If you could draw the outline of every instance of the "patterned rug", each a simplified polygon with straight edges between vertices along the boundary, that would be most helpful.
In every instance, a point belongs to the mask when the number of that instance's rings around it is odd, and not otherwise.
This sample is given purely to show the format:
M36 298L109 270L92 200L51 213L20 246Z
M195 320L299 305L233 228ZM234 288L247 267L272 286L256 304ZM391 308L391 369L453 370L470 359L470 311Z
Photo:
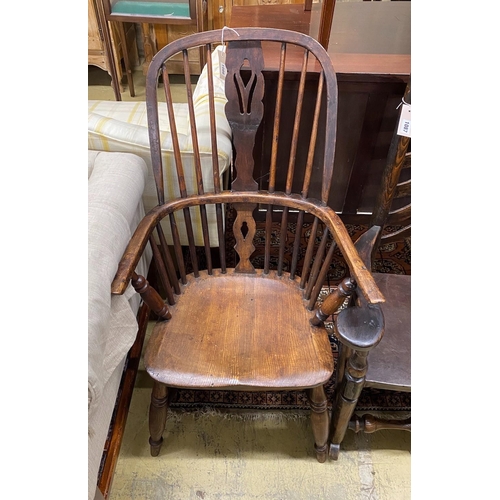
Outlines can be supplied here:
M274 391L262 392L207 390L179 390L171 404L172 408L208 408L260 409L309 409L309 405L304 391ZM388 244L380 248L378 256L374 259L373 266L375 272L411 275L411 239L401 242ZM411 393L365 389L358 402L357 411L409 411L411 406ZM348 268L339 251L336 250L322 292L323 297L327 295L331 287L338 285L347 274ZM257 229L254 241L256 249L251 259L256 267L262 267L264 252L264 222L257 222ZM289 271L292 258L292 250L297 228L295 223L289 223L285 248L284 271ZM229 267L234 267L236 263L235 240L232 232L228 231L226 238L226 255ZM277 263L280 233L278 223L274 223L272 231L271 266ZM333 323L326 324L335 363L337 362L339 348L337 339L333 336ZM345 225L353 241L366 230L367 226L353 225ZM330 406L335 386L335 370L334 375L325 388ZM231 228L236 214L231 206L226 207L227 227ZM307 238L310 225L305 223L300 238ZM387 227L384 232L390 232L399 229ZM185 260L189 260L188 251ZM298 274L300 275L300 257Z

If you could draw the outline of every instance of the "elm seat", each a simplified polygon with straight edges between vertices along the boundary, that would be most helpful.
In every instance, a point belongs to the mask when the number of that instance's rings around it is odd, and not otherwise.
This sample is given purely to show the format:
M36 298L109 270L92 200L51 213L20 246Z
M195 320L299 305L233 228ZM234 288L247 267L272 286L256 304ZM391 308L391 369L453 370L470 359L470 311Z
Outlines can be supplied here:
M278 277L273 271L267 276L261 273L253 276L238 275L228 269L226 276L217 271L211 276L203 272L198 279L191 276L177 303L169 309L173 317L169 321L157 323L149 340L144 359L146 369L153 378L171 387L200 389L205 388L229 388L241 390L275 387L282 389L300 389L320 385L328 381L334 371L333 358L326 330L313 327L310 323L313 313L306 308L298 280L290 280L288 274ZM216 300L207 301L214 288L216 292ZM280 339L280 348L278 352L274 349L275 340ZM237 305L245 302L245 297L250 297L244 308ZM222 338L224 349L219 344ZM191 327L186 331L187 323Z

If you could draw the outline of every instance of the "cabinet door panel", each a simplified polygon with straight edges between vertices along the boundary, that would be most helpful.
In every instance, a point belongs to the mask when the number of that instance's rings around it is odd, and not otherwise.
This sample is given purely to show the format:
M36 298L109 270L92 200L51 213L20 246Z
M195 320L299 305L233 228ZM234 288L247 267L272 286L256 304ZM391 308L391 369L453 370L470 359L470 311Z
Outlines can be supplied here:
M212 3L213 29L220 29L225 26L229 26L231 16L232 6L261 5L286 4L304 4L304 0L214 0Z

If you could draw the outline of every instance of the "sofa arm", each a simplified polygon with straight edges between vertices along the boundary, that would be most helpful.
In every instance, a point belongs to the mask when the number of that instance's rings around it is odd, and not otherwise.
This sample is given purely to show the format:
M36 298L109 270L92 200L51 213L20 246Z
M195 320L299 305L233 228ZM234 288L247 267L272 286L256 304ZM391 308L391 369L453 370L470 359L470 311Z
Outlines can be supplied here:
M126 246L137 225L144 215L144 210L141 199L147 175L147 168L144 162L135 155L119 153L99 153L89 152L89 167L93 159L92 172L88 182L88 395L89 415L93 412L98 404L102 391L110 376L123 359L133 343L137 332L136 309L129 300L134 292L132 288L120 297L111 296L111 284ZM146 274L151 260L150 251L141 264Z

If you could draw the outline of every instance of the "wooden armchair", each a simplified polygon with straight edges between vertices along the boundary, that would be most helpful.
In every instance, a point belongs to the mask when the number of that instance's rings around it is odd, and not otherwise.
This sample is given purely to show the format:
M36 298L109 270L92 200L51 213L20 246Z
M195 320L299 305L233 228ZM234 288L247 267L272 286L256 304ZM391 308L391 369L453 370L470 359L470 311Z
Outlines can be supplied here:
M367 414L360 417L354 412L359 397L363 388L374 388L392 391L411 392L411 275L373 273L374 280L386 299L381 306L385 323L384 331L374 332L370 335L363 335L363 331L355 329L352 317L356 316L358 307L370 307L362 295L357 293L354 286L349 291L353 300L350 308L345 309L338 314L335 325L335 331L342 344L337 373L337 383L332 418L329 455L334 459L338 458L340 445L348 428L356 432L370 433L383 429L411 430L411 418L395 419ZM391 145L370 227L354 244L368 269L372 269L372 258L381 245L406 239L411 235L411 205L409 200L411 192L410 154L408 150L410 141L409 137L397 135L396 127ZM320 318L333 313L334 309L326 301L316 314ZM404 97L406 103L411 104L411 87L408 83ZM389 232L385 231L389 225L393 226Z
M350 270L349 286L354 280L365 304L357 309L362 328L380 332L383 323L379 304L385 300L357 252L340 218L326 205L333 173L337 114L337 81L329 56L319 43L307 35L275 29L240 28L236 31L227 29L185 36L163 48L153 58L147 76L147 107L152 160L159 204L144 217L125 251L112 286L112 294L122 294L130 282L159 317L144 354L146 370L154 381L150 410L151 455L159 455L170 396L178 388L264 391L269 390L305 390L310 400L316 457L321 463L327 459L329 420L324 385L333 374L334 362L327 332L315 319L316 303L336 248L340 249ZM172 102L167 60L179 53L183 56L194 159L196 192L188 192ZM215 101L213 79L225 77L226 115L231 128L234 153L233 178L230 190L224 189L220 181L217 148ZM200 130L195 120L193 97L189 75L188 50L202 48L207 57L209 95L205 107L210 119L210 130ZM165 183L161 144L172 140L180 196L168 202L165 192L174 188ZM275 130L270 164L263 166L254 149L263 118L273 120ZM158 292L134 268L147 245L151 246L159 278ZM162 78L172 137L159 136L157 86ZM305 78L318 82L313 113L303 113ZM215 211L220 245L216 254L211 250L206 211ZM277 43L280 62L278 73L266 71L265 47ZM290 269L284 269L285 235L291 221L295 232ZM286 71L287 52L294 50L304 54L301 72ZM230 262L223 242L228 231L234 233L237 263ZM267 170L269 189L259 192L253 172ZM193 225L198 221L203 226L204 246L194 246ZM347 294L341 286L330 294L328 303L340 306ZM265 111L262 100L265 91L275 92L274 109ZM200 156L210 155L213 168L208 176L200 169ZM309 144L297 144L299 126L311 131ZM232 228L222 214L229 205L237 212ZM256 261L251 258L257 243L265 248L264 259ZM280 118L284 107L295 110L293 124ZM210 133L210 148L201 148L200 133ZM311 199L307 196L313 183L321 194L321 199ZM314 155L323 159L321 169L312 169ZM181 226L189 245L182 246L179 236ZM283 92L285 79L296 92ZM256 220L261 220L265 228L257 235ZM225 51L213 48L224 39ZM318 141L319 134L326 134L327 140ZM287 176L276 176L283 168ZM281 186L277 178L287 179ZM275 231L277 221L282 228Z

